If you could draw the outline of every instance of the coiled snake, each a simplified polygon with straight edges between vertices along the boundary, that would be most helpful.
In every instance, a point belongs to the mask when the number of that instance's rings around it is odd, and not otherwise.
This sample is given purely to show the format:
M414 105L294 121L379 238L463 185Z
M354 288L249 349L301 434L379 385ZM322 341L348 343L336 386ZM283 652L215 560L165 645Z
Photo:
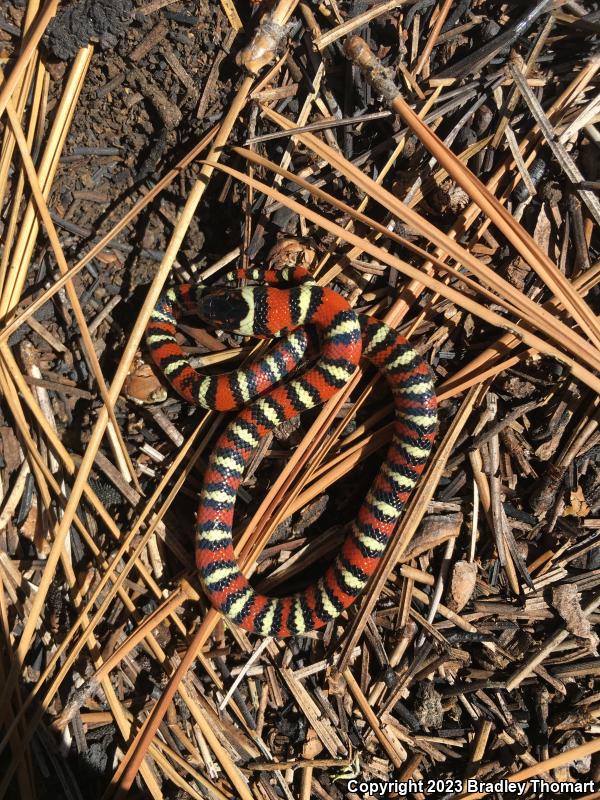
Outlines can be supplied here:
M179 394L191 403L218 410L242 409L217 441L204 476L196 522L196 563L206 592L213 606L239 625L262 636L286 637L317 629L334 619L356 599L379 563L400 514L425 465L433 445L437 423L436 400L429 368L403 337L382 322L353 312L343 297L331 289L318 286L305 269L291 268L276 271L255 269L230 273L228 279L245 278L270 284L238 288L183 285L165 292L154 309L147 328L147 343L156 364ZM314 584L290 597L272 598L257 593L241 572L234 554L232 531L235 501L245 468L261 438L284 421L323 402L345 386L357 368L361 354L386 377L394 398L395 420L392 440L384 461L335 560ZM263 337L285 337L272 352L246 368L218 376L204 376L192 368L174 337L180 312L195 312L210 325L241 334ZM323 343L319 359L303 373L284 383L277 383L300 363L308 344L303 325L315 325Z

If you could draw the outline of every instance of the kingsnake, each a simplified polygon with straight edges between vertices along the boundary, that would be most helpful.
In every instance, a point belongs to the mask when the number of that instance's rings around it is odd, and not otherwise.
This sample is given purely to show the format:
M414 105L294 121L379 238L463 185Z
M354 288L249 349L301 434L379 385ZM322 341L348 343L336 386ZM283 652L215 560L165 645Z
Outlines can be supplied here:
M166 291L157 304L147 326L147 343L155 363L179 394L189 401L210 409L242 409L217 441L204 476L196 522L196 562L205 591L213 606L246 630L265 636L284 637L318 629L351 605L376 569L402 510L425 465L434 441L437 423L436 399L429 368L403 337L382 322L353 312L344 298L331 289L318 286L305 269L293 268L276 271L255 269L230 273L226 279L245 278L270 284L238 288L183 285ZM282 598L272 598L256 593L240 570L234 553L232 533L235 500L245 468L261 438L284 421L327 400L350 381L362 354L386 377L394 397L395 421L392 441L383 464L337 557L319 580L301 592ZM196 312L207 324L241 334L263 337L286 336L271 353L244 369L216 376L201 375L192 368L175 339L176 327L181 312ZM288 382L273 386L300 363L308 344L303 325L315 325L322 338L322 352L314 365Z

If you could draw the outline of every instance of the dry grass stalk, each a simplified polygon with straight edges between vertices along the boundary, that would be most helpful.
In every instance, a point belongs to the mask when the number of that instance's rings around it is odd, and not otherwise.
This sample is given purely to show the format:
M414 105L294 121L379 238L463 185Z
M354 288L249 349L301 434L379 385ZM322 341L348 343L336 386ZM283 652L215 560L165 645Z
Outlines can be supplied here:
M48 135L45 148L37 169L37 176L44 199L47 199L75 110L77 102L94 49L90 46L79 52L74 61L51 130ZM11 262L0 297L0 315L5 316L17 306L23 290L29 265L39 230L35 207L33 201L29 201L21 222L16 243L12 253Z
M452 0L444 0L439 10L433 26L425 46L422 52L418 62L411 75L415 78L420 74L427 63L441 31L452 5Z
M301 134L298 138L305 143L385 208L390 209L395 215L429 239L486 282L499 293L498 303L507 297L520 308L526 319L537 320L545 334L549 329L557 331L557 342L566 344L567 340L572 340L573 351L580 358L589 357L591 349L588 344L560 321L553 319L522 293L479 261L463 248L394 197L311 134ZM286 172L285 176L296 182L308 191L338 207L356 218L369 223L373 227L377 227L377 223L360 215L344 204L294 175ZM467 307L465 297L462 303L451 289L447 288L442 292L440 286L439 293L461 306ZM414 268L396 258L394 263L401 263L403 268L395 267L414 279L418 273ZM270 169L280 172L280 168L246 151L244 157L268 165ZM367 246L362 248L384 263L393 264L381 256L381 249L375 251ZM491 321L491 312L481 305L477 311L470 307L471 311ZM266 110L271 119L281 124L288 125L287 119ZM407 245L406 240L386 231L387 236ZM435 288L430 280L420 277L421 281L430 288ZM342 237L355 245L351 232ZM591 363L596 364L598 357L594 348ZM323 226L332 232L335 226L323 222ZM277 197L282 203L290 205L283 197ZM239 180L247 180L238 173ZM411 249L415 249L413 245L407 244Z
M45 83L42 79L43 69L37 58L31 60L23 77L18 95L12 103L15 107L17 118L21 121L24 115L29 94L32 90L32 84L36 80L32 91L34 95L28 125L28 144L32 144L33 139L40 117L40 93ZM9 259L17 229L20 209L23 195L26 185L24 170L20 167L18 180L11 193L11 211L4 237L4 246L0 263L0 286L4 285L8 267ZM12 168L14 151L16 143L11 127L5 125L0 162L0 200L4 203L9 175Z
M567 365L574 375L596 391L600 391L600 383L594 374L584 368L576 361L534 334L474 301L467 296L433 278L421 274L416 268L325 218L268 186L229 167L220 164L217 168L250 185L268 195L302 216L355 246L359 246L379 261L414 279L418 279L459 306L484 319L492 325L510 330L526 343L531 345L539 352L553 357ZM578 356L595 364L600 354L590 348L585 349L573 335L571 330L557 320L552 326L561 328L561 343L569 342L569 346L574 346ZM470 255L468 259L463 256L467 262L477 262ZM457 246L452 245L450 249L455 250ZM408 209L404 213L408 217Z
M590 64L577 74L563 92L552 104L547 113L550 119L557 120L578 98L587 87L597 71L598 67ZM471 203L450 228L448 235L456 238L464 234L478 217L480 210L476 203ZM536 155L540 135L539 126L535 125L522 140L519 146L519 152L523 155L529 146L530 151L524 162L526 166L530 164ZM515 162L507 158L487 182L487 188L496 194L501 180L515 168ZM417 281L412 281L403 294L415 300L425 287ZM505 202L519 182L518 174L498 198L500 202ZM527 63L527 70L532 67L541 49L535 46ZM509 334L501 338L502 346L508 341L513 348L519 341ZM540 36L540 41L545 41L552 23L552 18ZM497 354L493 347L486 351L485 360L490 361ZM479 236L488 227L489 219L486 218L480 227ZM443 259L447 258L445 252L437 247L435 254ZM503 131L508 118L508 115L501 121L498 132ZM498 146L496 134L490 143L494 149ZM428 272L431 267L430 262L424 262L423 269ZM514 93L515 103L520 95ZM404 312L409 308L405 305Z
M353 17L349 20L340 24L326 33L318 35L313 41L314 46L321 51L336 41L368 23L379 16L388 13L392 10L408 2L408 0L384 0L366 11Z
M153 532L165 509L168 508L194 464L196 456L192 458L182 476L178 479L163 505L163 510L158 512L136 548L129 553L129 557L118 576L112 576L122 558L126 554L145 519L154 509L155 504L168 483L171 476L185 459L197 436L204 427L204 419L190 439L183 445L172 466L159 485L133 527L124 538L120 547L76 621L50 659L46 668L24 702L21 714L25 711L42 689L62 656L68 652L39 705L39 710L27 726L27 737L32 736L41 716L52 700L86 642L98 623L104 616L117 591L119 591L130 569L139 564L139 556L148 538ZM79 628L83 623L83 615L92 612L95 605L97 607L87 627L83 631L80 637L69 651L68 648ZM113 586L106 594L102 604L96 601L110 578ZM5 748L12 729L11 727L0 743L0 752ZM209 431L204 441L204 447L214 431ZM160 661L164 661L164 656L159 650L158 655ZM156 649L150 639L151 649ZM14 724L20 719L18 714Z
M162 191L209 145L218 131L216 127L207 133L177 165L163 176L150 191L143 195L107 234L95 245L74 265L62 276L58 279L34 301L25 308L20 315L6 325L0 332L0 342L6 342L20 326L45 304L94 258L100 254L120 232L128 226L158 195Z
M34 24L29 27L32 21L28 13L25 24L27 34L18 58L12 68L10 75L1 83L0 96L0 117L4 112L8 101L17 87L20 80L31 59L37 55L37 47L51 19L55 14L58 6L58 0L48 0Z
M477 178L434 136L414 113L401 97L397 96L391 105L419 137L440 163L444 165L450 175L454 178L513 244L517 250L548 286L597 347L600 343L598 323L591 311L574 290L570 282L564 278L547 256L542 252L533 240Z
M452 376L444 385L447 391L451 391L457 386L463 385L467 376L479 373L480 368L489 363L490 359L498 359L498 353L502 354L513 349L520 343L518 338L509 333L504 335L495 343L494 347L488 348L472 359L470 363ZM600 280L600 261L587 271L574 278L572 282L575 289L583 296ZM497 370L509 368L528 354L524 353L520 356L504 357L497 366ZM556 301L552 301L555 306Z
M219 0L234 31L239 31L243 29L243 24L240 18L234 3L230 0Z
M109 438L114 452L122 466L122 471L126 480L133 481L137 489L141 491L139 483L112 407L108 402L108 391L89 330L73 282L69 281L66 285L66 290L80 330L84 350L97 382L101 395L109 410L111 436ZM56 229L50 215L28 148L25 138L14 109L10 100L6 109L12 131L18 146L37 210L45 228L60 271L64 276L68 271L68 265L61 246Z
M37 481L46 507L50 510L50 498L47 481L52 483L57 496L61 496L60 488L47 468L44 460L40 456L33 466L37 474ZM113 687L109 679L103 678L102 685L114 717L124 736L129 736L130 726L125 718ZM6 375L3 388L5 396L12 406L12 410L26 442L30 456L37 454L35 444L26 431L26 424L19 407L16 394L7 390ZM22 750L15 755L0 784L0 797L4 796L10 784L14 770L20 762L20 758L26 751ZM72 590L78 585L69 561L62 551L61 559L63 569ZM154 798L160 797L159 788L152 773L145 766L144 773L148 780L148 786ZM28 701L22 705L19 715L9 722L8 731L5 737L11 739L16 725L29 704ZM99 664L97 655L99 651L96 639L90 630L89 644L91 659ZM35 600L28 611L27 623L37 625L40 621L40 612L35 609ZM73 598L76 608L79 604L78 592L73 592ZM22 742L28 741L27 729L23 734ZM84 625L90 620L82 613ZM36 721L37 728L41 715ZM15 669L20 669L17 661ZM4 708L9 709L8 703Z
M507 775L506 780L513 782L525 782L530 778L538 776L560 767L574 762L586 756L600 751L600 738L597 737L585 743L569 749L565 750L557 755L544 760L527 768ZM486 796L485 792L462 794L459 800L479 800L479 798Z

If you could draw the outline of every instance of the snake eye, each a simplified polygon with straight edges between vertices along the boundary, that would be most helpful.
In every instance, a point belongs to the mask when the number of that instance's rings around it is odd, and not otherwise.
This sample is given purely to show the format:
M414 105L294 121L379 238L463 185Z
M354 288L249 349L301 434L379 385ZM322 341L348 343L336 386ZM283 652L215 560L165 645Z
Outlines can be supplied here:
M248 304L238 289L223 288L211 291L200 298L198 302L198 314L201 319L215 327L220 327L234 331L238 330L242 322L247 316L249 312Z

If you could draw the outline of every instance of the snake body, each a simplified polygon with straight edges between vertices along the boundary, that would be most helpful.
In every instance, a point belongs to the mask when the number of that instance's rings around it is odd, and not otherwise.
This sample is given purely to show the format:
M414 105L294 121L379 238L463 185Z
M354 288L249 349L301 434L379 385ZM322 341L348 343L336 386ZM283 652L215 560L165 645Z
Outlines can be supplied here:
M205 591L213 606L246 630L264 636L286 637L318 629L339 615L356 599L379 563L402 510L425 465L435 438L437 424L436 399L428 366L401 335L373 317L355 314L340 294L315 284L307 271L297 268L275 272L267 270L239 271L232 276L264 281L270 285L216 288L183 286L167 291L159 301L148 323L147 344L158 367L183 398L208 408L242 408L217 441L204 476L196 523L196 562ZM319 579L301 592L278 599L256 593L240 570L233 548L232 530L235 500L246 467L256 446L267 433L290 418L327 400L349 382L363 354L386 378L394 397L395 419L392 440L385 459L336 558ZM246 335L285 336L271 353L248 367L226 375L206 376L193 370L174 337L180 311L195 311L210 324ZM316 326L322 341L320 356L314 365L287 382L273 386L298 365L307 348L306 323ZM295 283L291 288L279 288L286 283Z

